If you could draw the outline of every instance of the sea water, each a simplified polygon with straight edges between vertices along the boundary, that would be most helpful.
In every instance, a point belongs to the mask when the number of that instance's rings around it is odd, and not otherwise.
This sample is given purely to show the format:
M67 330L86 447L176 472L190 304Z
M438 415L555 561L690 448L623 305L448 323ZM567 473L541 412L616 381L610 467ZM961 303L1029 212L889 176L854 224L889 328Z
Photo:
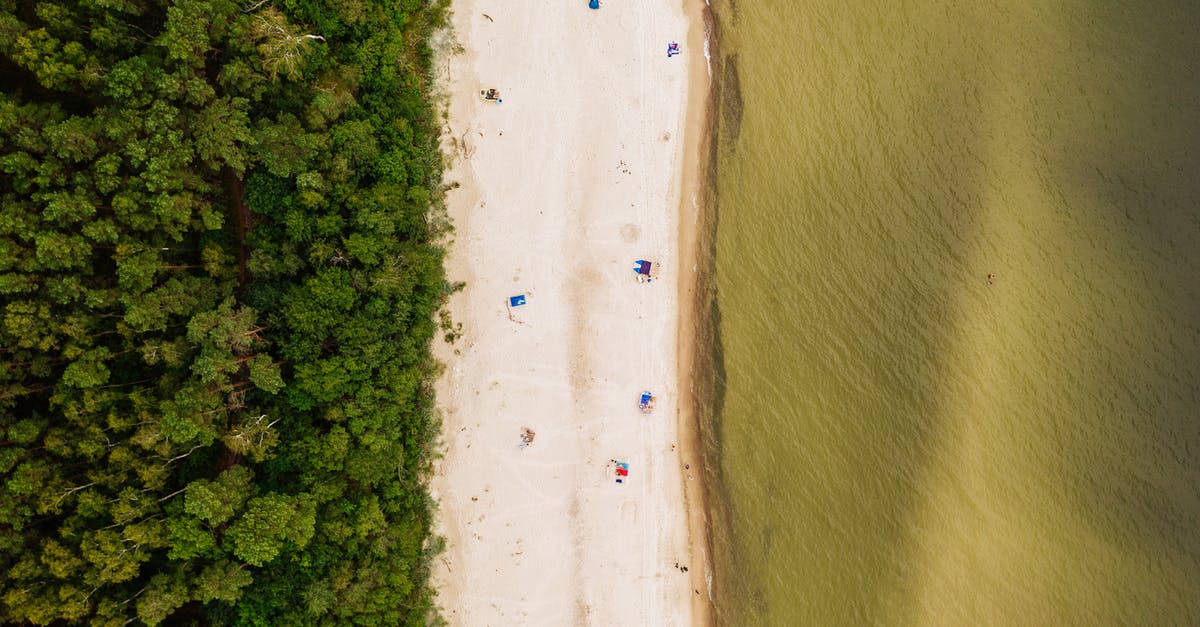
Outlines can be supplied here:
M713 70L720 82L715 245L719 383L708 441L713 451L717 617L721 625L997 625L1200 624L1200 3L1192 1L834 0L713 0L720 28Z

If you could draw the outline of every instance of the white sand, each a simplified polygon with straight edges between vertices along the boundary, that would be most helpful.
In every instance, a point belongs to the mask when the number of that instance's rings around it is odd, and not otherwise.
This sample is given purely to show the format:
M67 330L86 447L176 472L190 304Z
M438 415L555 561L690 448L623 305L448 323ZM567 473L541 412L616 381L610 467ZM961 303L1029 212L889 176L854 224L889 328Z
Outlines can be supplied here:
M438 342L434 349L447 368L437 387L445 428L444 453L431 488L439 504L439 529L448 545L434 578L444 615L453 625L689 625L693 620L695 566L691 562L684 492L688 480L678 453L676 348L681 264L677 245L689 65L703 52L687 40L689 23L680 5L660 0L606 0L600 11L588 10L585 0L462 0L454 3L453 28L464 52L437 61L442 87L451 94L446 144L457 156L446 179L462 186L448 193L448 207L456 229L448 260L449 280L466 282L466 288L452 297L448 308L464 333L453 345ZM639 285L632 268L635 259L660 262L661 279ZM653 390L659 400L653 415L640 414L636 402L643 389ZM623 485L616 484L610 458L630 463L630 475ZM482 86L501 89L502 104L484 103L477 95ZM527 305L508 311L507 296L527 293ZM522 427L537 433L531 446L519 448ZM666 45L679 41L684 55L667 59ZM691 567L685 575L674 564Z

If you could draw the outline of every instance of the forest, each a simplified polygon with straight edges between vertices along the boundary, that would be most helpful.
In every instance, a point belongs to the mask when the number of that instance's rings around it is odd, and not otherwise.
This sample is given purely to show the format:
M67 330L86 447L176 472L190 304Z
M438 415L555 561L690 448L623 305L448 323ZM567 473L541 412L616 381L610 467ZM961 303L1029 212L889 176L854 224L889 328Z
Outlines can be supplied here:
M0 0L0 624L421 625L440 621L429 583L430 561L440 547L431 533L431 504L425 481L438 428L432 406L430 344L448 288L442 268L441 156L430 92L430 34L444 24L447 0Z

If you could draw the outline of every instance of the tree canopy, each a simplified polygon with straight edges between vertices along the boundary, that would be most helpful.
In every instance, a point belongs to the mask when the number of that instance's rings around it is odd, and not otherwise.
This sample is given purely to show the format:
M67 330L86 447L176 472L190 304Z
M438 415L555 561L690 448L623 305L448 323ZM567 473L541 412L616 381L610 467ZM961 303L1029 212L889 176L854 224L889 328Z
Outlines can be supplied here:
M0 622L8 624L157 624L165 621L225 625L330 624L423 624L436 619L429 587L430 505L424 482L434 430L429 389L434 314L447 292L438 240L441 160L429 97L429 33L442 23L445 1L318 0L0 0L0 442Z

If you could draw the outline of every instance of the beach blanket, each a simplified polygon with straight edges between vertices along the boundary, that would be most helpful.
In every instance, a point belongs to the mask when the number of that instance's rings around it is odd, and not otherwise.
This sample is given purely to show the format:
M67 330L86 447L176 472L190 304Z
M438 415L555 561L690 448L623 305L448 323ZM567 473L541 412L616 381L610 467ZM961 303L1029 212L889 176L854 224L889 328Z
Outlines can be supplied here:
M623 482L623 478L628 477L629 473L629 464L626 462L616 462L616 475L615 482L619 484Z
M521 306L526 304L526 298L524 294L512 296L509 299L510 306L514 307Z

